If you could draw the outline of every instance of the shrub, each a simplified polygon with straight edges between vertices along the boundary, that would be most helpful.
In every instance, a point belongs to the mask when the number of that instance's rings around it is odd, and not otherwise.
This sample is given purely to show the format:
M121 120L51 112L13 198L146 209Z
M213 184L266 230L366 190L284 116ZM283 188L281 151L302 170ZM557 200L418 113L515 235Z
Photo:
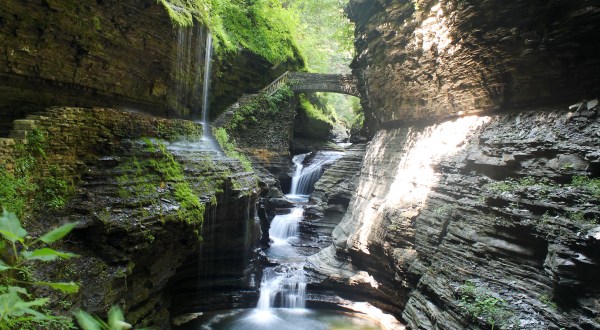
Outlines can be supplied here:
M59 259L65 259L76 257L75 254L59 251L48 247L71 232L78 223L68 223L50 231L36 239L32 239L22 225L16 214L4 210L0 219L1 251L0 268L0 329L28 328L34 324L58 322L69 323L68 319L51 315L41 309L49 300L32 296L28 291L29 286L44 286L70 294L78 291L79 287L75 282L51 282L39 281L32 278L30 268L40 262L49 262Z

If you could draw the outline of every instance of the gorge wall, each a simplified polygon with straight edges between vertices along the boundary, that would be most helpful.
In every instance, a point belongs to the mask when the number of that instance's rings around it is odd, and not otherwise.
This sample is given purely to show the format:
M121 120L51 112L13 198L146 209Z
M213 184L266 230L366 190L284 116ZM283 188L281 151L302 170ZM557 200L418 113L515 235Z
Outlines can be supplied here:
M189 117L200 109L206 38L205 23L196 21L193 27L180 27L172 21L166 6L170 6L170 1L97 1L92 3L61 0L35 1L11 1L0 3L0 110L0 136L5 136L10 128L12 121L50 106L114 107L132 109L163 116ZM243 48L236 52L215 52L212 77L214 81L211 96L213 112L221 111L244 93L254 92L287 70L293 70L303 65L301 60L294 58L276 66L264 58Z
M593 279L600 272L598 195L599 157L598 79L600 66L588 45L597 44L599 6L589 2L509 3L497 1L352 1L347 10L357 25L356 43L358 54L353 64L372 137L363 160L358 186L343 220L333 231L333 245L308 259L313 290L333 290L377 305L403 319L412 329L473 329L480 328L533 329L600 329L600 289ZM493 308L485 308L483 301L493 302ZM481 113L477 116L459 117L468 113Z
M599 12L598 5L588 1L574 3L561 1L507 3L491 0L484 1L456 0L379 0L373 1L355 0L349 2L348 15L356 24L356 41L357 55L352 65L354 74L358 77L367 123L372 130L391 122L415 120L492 110L505 110L521 106L570 102L586 98L595 98L598 93L598 57L595 52L599 42L594 36L597 32Z
M214 258L203 258L217 272L229 264L228 270L242 268L252 254L252 245L258 238L254 221L254 207L256 199L256 180L254 174L245 171L239 161L227 158L218 153L200 148L197 143L202 134L202 125L189 121L167 119L103 108L55 107L16 122L12 135L24 137L34 130L46 137L42 145L45 156L37 160L35 171L26 175L33 180L50 176L56 179L69 178L74 189L65 196L65 206L49 208L39 207L37 197L30 201L24 224L34 236L64 222L80 222L61 248L79 254L78 258L35 269L35 278L78 282L81 287L79 292L66 298L51 290L38 293L51 298L53 310L67 314L78 308L102 316L113 304L119 304L132 324L169 329L172 316L171 299L186 283L169 283L190 256L197 256L201 245L223 247L222 242L229 243L224 253L235 256L216 267ZM13 139L0 139L5 163L1 173L9 178L17 173L14 165L21 156ZM235 241L217 236L213 232L225 232L236 235ZM67 298L72 304L60 305ZM240 269L239 277L244 278L244 270ZM193 274L197 275L198 268L193 267Z

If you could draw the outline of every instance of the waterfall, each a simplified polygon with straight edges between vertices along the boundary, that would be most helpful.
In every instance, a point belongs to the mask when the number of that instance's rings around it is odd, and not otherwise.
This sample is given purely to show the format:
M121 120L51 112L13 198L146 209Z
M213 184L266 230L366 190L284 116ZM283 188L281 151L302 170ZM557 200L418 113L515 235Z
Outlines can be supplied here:
M211 134L210 122L209 122L211 74L213 47L213 38L211 32L198 25L191 29L179 27L177 31L177 47L175 60L173 64L175 76L175 94L176 106L182 114L189 111L191 118L198 121L202 125L203 135L195 141L177 141L172 147L187 150L191 149L220 153L220 147Z
M293 157L293 161L295 165L295 173L292 180L290 195L308 195L314 190L314 185L319 179L322 176L325 166L330 164L342 157L343 152L329 151L320 151L306 154L300 154Z
M270 227L269 234L270 238L274 240L274 244L287 244L287 240L297 236L299 223L303 213L303 208L294 208L290 214L276 216L273 220Z
M208 136L209 110L209 93L211 72L212 56L212 35L210 31L208 31L206 39L205 54L204 73L204 77L202 99L202 116L201 118L204 129L204 136Z
M263 313L268 312L271 308L278 307L293 309L304 309L306 298L306 279L303 262L292 262L288 263L282 262L278 267L265 269L260 288L260 297L256 308ZM303 215L303 209L299 207L295 207L289 214L281 215L277 215L273 220L269 234L274 241L269 251L267 252L269 256L277 255L279 250L283 260L279 261L287 261L285 258L292 260L294 255L290 241L296 239L298 235L298 229L300 221Z
M263 312L275 307L277 301L280 307L291 309L304 309L306 300L306 277L304 269L304 263L286 265L276 268L270 268L266 269L261 283L259 300L257 305L257 309Z

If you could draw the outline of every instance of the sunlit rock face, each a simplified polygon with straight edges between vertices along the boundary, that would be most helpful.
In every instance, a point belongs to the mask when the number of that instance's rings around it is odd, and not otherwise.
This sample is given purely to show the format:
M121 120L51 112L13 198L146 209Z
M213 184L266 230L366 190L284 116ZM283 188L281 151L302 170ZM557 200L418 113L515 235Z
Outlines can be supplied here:
M592 183L577 183L578 177L595 178L600 173L600 141L597 136L600 125L597 107L591 110L575 112L554 109L483 117L469 117L428 125L414 125L378 132L368 146L355 195L351 201L348 212L333 233L333 245L310 258L308 268L314 290L335 290L354 299L368 301L401 317L414 329L457 329L487 327L494 322L498 328L545 329L553 326L577 329L600 329L598 309L600 302L599 286L595 278L600 275L599 202ZM482 296L504 301L490 320L470 316L464 289L470 282Z
M517 106L568 101L592 97L599 92L600 61L596 51L600 46L600 40L596 37L600 28L600 6L594 1L519 1L427 0L411 1L399 0L375 1L351 0L347 11L357 27L355 44L358 54L353 64L353 73L358 77L364 106L367 110L367 121L373 135L377 127L394 122L444 117L462 113L469 113L493 110L503 110Z

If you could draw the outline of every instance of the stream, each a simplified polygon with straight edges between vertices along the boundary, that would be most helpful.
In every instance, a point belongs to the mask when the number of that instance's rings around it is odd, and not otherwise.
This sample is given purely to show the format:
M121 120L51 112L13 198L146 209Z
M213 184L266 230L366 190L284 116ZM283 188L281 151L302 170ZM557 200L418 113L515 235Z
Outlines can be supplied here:
M331 310L306 308L307 282L303 264L310 253L301 248L299 227L304 215L304 206L308 204L310 194L314 188L314 184L322 175L325 167L343 156L343 152L320 151L315 153L296 155L293 159L296 168L290 193L285 196L296 204L286 214L277 214L271 223L270 231L271 245L264 252L270 263L264 268L260 289L260 294L256 308L206 312L199 318L185 325L182 329L254 329L269 330L342 329L384 329L379 323L360 314Z

